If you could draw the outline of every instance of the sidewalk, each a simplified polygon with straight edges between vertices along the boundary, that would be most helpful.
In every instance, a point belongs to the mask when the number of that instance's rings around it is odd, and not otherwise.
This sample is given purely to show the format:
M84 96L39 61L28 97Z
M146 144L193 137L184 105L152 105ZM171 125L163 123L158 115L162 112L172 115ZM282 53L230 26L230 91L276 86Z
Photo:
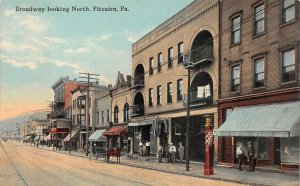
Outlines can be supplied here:
M121 156L121 165L131 166L134 167L147 169L160 171L174 174L192 176L201 178L219 180L238 183L250 185L266 185L271 186L275 185L290 186L298 186L300 182L299 181L299 173L295 172L292 174L273 172L267 171L263 169L257 168L255 172L248 172L246 166L243 171L239 171L238 169L225 167L216 165L214 168L214 175L206 176L203 174L204 170L204 165L201 163L190 162L190 171L185 170L186 167L184 163L159 163L155 157L148 157L148 158L136 156L134 158L130 158L126 156ZM43 150L48 150L64 154L86 158L91 158L95 161L102 163L107 162L103 160L97 160L92 156L86 156L84 152L72 151L71 152L63 150L54 150L51 148L44 146ZM116 158L113 156L110 162L116 163Z

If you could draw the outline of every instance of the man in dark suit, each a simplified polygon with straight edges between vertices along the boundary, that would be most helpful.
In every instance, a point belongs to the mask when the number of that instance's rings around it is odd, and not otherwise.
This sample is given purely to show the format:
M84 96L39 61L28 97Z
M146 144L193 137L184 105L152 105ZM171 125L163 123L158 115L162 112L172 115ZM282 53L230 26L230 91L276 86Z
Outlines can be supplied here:
M254 171L254 162L255 158L254 160L255 154L255 150L252 142L250 141L246 144L248 144L248 157L249 167L249 171Z

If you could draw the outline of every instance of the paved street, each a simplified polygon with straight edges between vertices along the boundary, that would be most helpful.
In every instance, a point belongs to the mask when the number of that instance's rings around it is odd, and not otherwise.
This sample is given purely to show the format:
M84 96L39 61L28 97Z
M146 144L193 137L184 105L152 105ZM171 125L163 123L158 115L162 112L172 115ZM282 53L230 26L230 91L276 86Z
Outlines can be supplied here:
M9 142L5 142L1 141L0 150L0 185L33 185L31 186L40 185L239 185L241 184L220 181L216 180L211 180L173 174L165 173L157 171L137 168L112 163L98 162L92 161L88 159L79 157L66 155L28 146L21 143Z

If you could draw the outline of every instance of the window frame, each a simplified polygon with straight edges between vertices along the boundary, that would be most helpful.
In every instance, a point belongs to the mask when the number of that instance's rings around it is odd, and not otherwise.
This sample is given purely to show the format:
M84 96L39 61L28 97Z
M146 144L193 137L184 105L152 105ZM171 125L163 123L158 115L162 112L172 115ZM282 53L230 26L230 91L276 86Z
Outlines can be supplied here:
M154 97L153 92L153 88L150 88L149 91L149 103L148 103L150 108L151 107L153 106L153 95Z
M242 11L238 11L240 12L235 13L229 17L230 21L231 28L230 32L231 30L230 35L230 46L235 46L241 44L242 40ZM233 27L234 29L233 24L233 20L239 17L240 18L239 29L240 34L239 38L239 42L237 42L233 43Z
M158 62L157 67L157 71L159 74L162 70L162 52L160 52L159 54L158 52L158 56L157 54L158 58L157 60Z
M284 19L285 18L284 15L285 15L284 13L286 9L291 8L291 6L289 6L289 7L285 9L284 6L284 1L286 0L283 0L281 3L281 10L280 8L281 16L281 25L284 26L282 25L287 25L291 23L293 23L297 21L298 13L297 9L298 5L298 0L294 0L294 6L295 8L294 13L295 17L289 21L286 22Z
M118 123L119 109L117 105L114 107L114 123Z
M157 105L161 105L162 103L161 97L162 95L162 86L160 85L158 86L157 87Z
M173 101L173 83L172 82L168 82L167 85L167 103L172 103Z
M177 82L177 101L182 101L183 99L183 79L178 79ZM180 86L180 81L182 83L181 86L182 84L181 89L182 87L181 94L180 93L180 88L179 90Z
M153 67L154 63L154 59L155 58L151 57L149 59L149 75L152 76L154 71Z
M253 17L252 21L253 19L252 29L253 31L252 32L253 38L255 38L265 34L267 32L266 21L267 23L266 4L265 2L259 2L252 5L253 7ZM256 18L256 9L261 6L264 6L264 15L263 19L258 20L257 22ZM264 22L264 30L261 32L257 33L255 24L260 21L263 20Z
M100 123L104 123L104 111L101 112L102 114L101 118L102 122Z
M184 63L184 59L183 55L184 51L184 42L182 41L183 42L179 42L178 45L178 53L177 54L178 60L177 64L180 65L178 64L183 64ZM182 51L180 50L181 48L180 46L182 45Z
M172 68L173 66L174 52L174 51L173 47L169 47L171 48L168 48L168 68Z
M124 104L123 111L123 122L128 122L129 120L129 105L127 102Z
M253 76L253 82L252 80L253 85L253 89L262 89L266 87L266 81L267 83L266 79L267 75L265 74L267 73L266 68L267 58L265 54L260 54L262 55L258 55L254 57L253 56L252 62L253 60L253 73L251 74L253 74L252 78ZM256 75L261 73L264 73L264 77L263 82L264 82L263 86L256 87L255 85L256 83ZM256 73L256 63L261 60L263 61L263 63L264 71L259 73Z
M232 64L230 67L230 93L237 93L241 92L241 76L242 78L241 73L242 67L241 63L234 63L236 64ZM233 88L233 68L235 67L238 66L240 67L239 72L239 90L233 91L232 86Z
M297 62L298 56L298 52L297 54L298 47L294 46L293 47L285 48L280 51L280 63L281 67L280 65L281 80L281 84L288 84L292 83L297 82L298 67ZM283 81L283 77L284 73L283 75L284 56L283 56L285 52L292 51L290 50L294 50L294 65L295 71L294 69L295 76L294 80L287 81Z

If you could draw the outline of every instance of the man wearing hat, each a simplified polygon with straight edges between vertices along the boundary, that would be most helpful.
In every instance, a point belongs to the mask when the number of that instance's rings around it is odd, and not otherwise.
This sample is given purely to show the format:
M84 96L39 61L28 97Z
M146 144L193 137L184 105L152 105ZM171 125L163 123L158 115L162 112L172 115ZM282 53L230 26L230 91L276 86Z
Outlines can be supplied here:
M249 171L254 171L254 163L255 149L254 149L252 141L248 141L248 157L249 167Z

